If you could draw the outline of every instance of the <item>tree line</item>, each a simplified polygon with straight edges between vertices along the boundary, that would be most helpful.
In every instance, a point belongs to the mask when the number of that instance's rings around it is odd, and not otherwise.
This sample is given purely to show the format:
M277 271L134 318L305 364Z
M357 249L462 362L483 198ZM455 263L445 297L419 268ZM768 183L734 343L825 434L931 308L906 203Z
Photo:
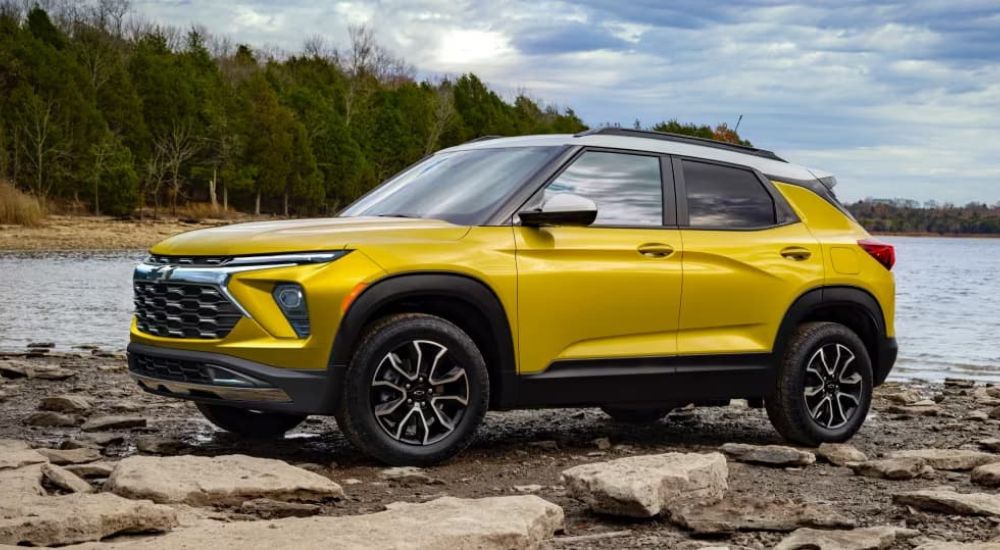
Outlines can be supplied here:
M948 204L931 208L900 204L892 201L864 200L845 205L848 209L862 225L872 232L934 234L1000 234L1000 203L991 206L983 203L970 203L963 206L957 206Z
M125 0L98 0L94 3L49 3L49 10L17 0L0 2L0 176L43 201L84 205L93 213L127 215L144 204L160 211L194 199L248 211L295 215L323 214L335 211L387 177L432 152L480 136L583 131L586 127L572 110L545 105L523 93L507 102L473 74L417 82L413 68L378 44L370 27L350 27L350 41L342 50L331 47L321 38L307 39L302 51L295 54L258 50L217 37L198 27L185 31L140 20Z

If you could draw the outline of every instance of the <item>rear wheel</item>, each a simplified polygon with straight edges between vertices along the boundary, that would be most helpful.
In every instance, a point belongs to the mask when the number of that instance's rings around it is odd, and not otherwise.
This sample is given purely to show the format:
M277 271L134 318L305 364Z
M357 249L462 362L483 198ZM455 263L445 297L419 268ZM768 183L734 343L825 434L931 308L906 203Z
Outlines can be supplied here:
M667 407L645 408L638 408L606 406L600 408L616 422L634 424L650 424L659 421L672 411L672 408Z
M866 348L858 335L844 325L830 322L815 322L801 325L788 345L779 369L776 385L771 395L765 401L765 407L772 424L783 437L797 443L813 446L826 442L840 442L848 440L861 428L870 407L873 384L871 361Z
M244 437L256 439L279 439L302 422L307 416L282 413L259 411L206 403L196 403L197 409L214 425L222 429Z
M456 325L441 318L425 314L397 314L376 322L367 332L349 364L337 417L340 428L352 444L380 461L393 465L428 465L443 461L455 455L467 446L486 413L489 401L489 380L483 356L471 338Z

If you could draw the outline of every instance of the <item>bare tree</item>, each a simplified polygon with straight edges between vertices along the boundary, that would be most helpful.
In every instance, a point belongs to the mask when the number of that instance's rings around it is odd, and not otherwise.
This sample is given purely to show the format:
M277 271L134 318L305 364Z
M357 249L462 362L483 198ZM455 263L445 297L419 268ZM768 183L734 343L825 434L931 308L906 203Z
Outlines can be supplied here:
M53 179L49 178L50 165L55 163L58 159L66 157L68 153L58 142L55 130L54 112L57 108L56 102L34 96L27 103L27 107L20 114L21 122L20 126L24 139L21 145L28 161L33 167L35 178L31 185L32 189L37 196L44 201L51 191Z
M166 176L167 166L162 151L157 147L147 160L145 165L146 173L142 186L142 195L152 194L154 205L154 218L157 217L160 203L160 190Z
M367 98L371 88L368 84L369 79L388 84L398 84L412 79L414 72L413 68L377 43L373 30L366 25L348 27L350 45L348 50L340 60L343 67L350 77L350 84L345 100L345 121L349 127L352 117L361 102Z
M430 154L436 150L441 136L448 125L454 117L455 113L453 94L450 86L443 86L438 86L435 99L435 104L434 117L427 138L425 145L425 155Z
M170 187L169 191L172 214L176 214L176 203L181 191L182 182L180 176L180 171L184 163L191 159L200 150L201 145L194 135L189 125L174 123L167 134L156 139L155 146L158 152L162 154L163 161L170 176Z

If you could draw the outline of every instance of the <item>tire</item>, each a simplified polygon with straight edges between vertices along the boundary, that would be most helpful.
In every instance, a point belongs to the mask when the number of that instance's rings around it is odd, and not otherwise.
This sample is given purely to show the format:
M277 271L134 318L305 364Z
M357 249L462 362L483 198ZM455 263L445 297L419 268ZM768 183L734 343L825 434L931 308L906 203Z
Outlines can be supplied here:
M484 417L489 403L489 379L484 358L473 340L453 323L432 315L411 313L391 315L378 321L366 331L349 364L336 417L341 430L354 446L381 462L396 466L425 466L445 461L467 447Z
M616 422L631 424L649 424L656 423L670 413L673 409L669 407L649 408L633 408L609 406L605 406L600 409L609 416Z
M204 403L196 403L197 409L214 425L226 431L251 439L280 439L284 437L285 433L295 428L305 419L306 415L299 415L271 412L265 412L220 405Z
M844 325L830 322L814 322L801 325L789 342L783 354L772 393L765 400L765 406L769 419L778 432L787 440L807 446L816 446L825 442L842 442L851 438L861 427L867 415L871 404L873 383L871 359L860 337Z

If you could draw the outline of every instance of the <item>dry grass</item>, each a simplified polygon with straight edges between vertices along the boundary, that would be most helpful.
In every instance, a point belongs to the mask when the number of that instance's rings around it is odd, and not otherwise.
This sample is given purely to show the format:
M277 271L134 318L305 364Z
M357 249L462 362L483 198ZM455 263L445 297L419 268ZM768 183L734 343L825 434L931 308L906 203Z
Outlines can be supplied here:
M240 215L235 211L231 210L224 210L221 205L213 209L211 203L203 202L191 202L177 208L177 217L186 220L198 221L212 219L231 219Z
M37 198L22 192L6 181L0 181L0 224L9 224L33 227L41 225L46 213L44 208Z

